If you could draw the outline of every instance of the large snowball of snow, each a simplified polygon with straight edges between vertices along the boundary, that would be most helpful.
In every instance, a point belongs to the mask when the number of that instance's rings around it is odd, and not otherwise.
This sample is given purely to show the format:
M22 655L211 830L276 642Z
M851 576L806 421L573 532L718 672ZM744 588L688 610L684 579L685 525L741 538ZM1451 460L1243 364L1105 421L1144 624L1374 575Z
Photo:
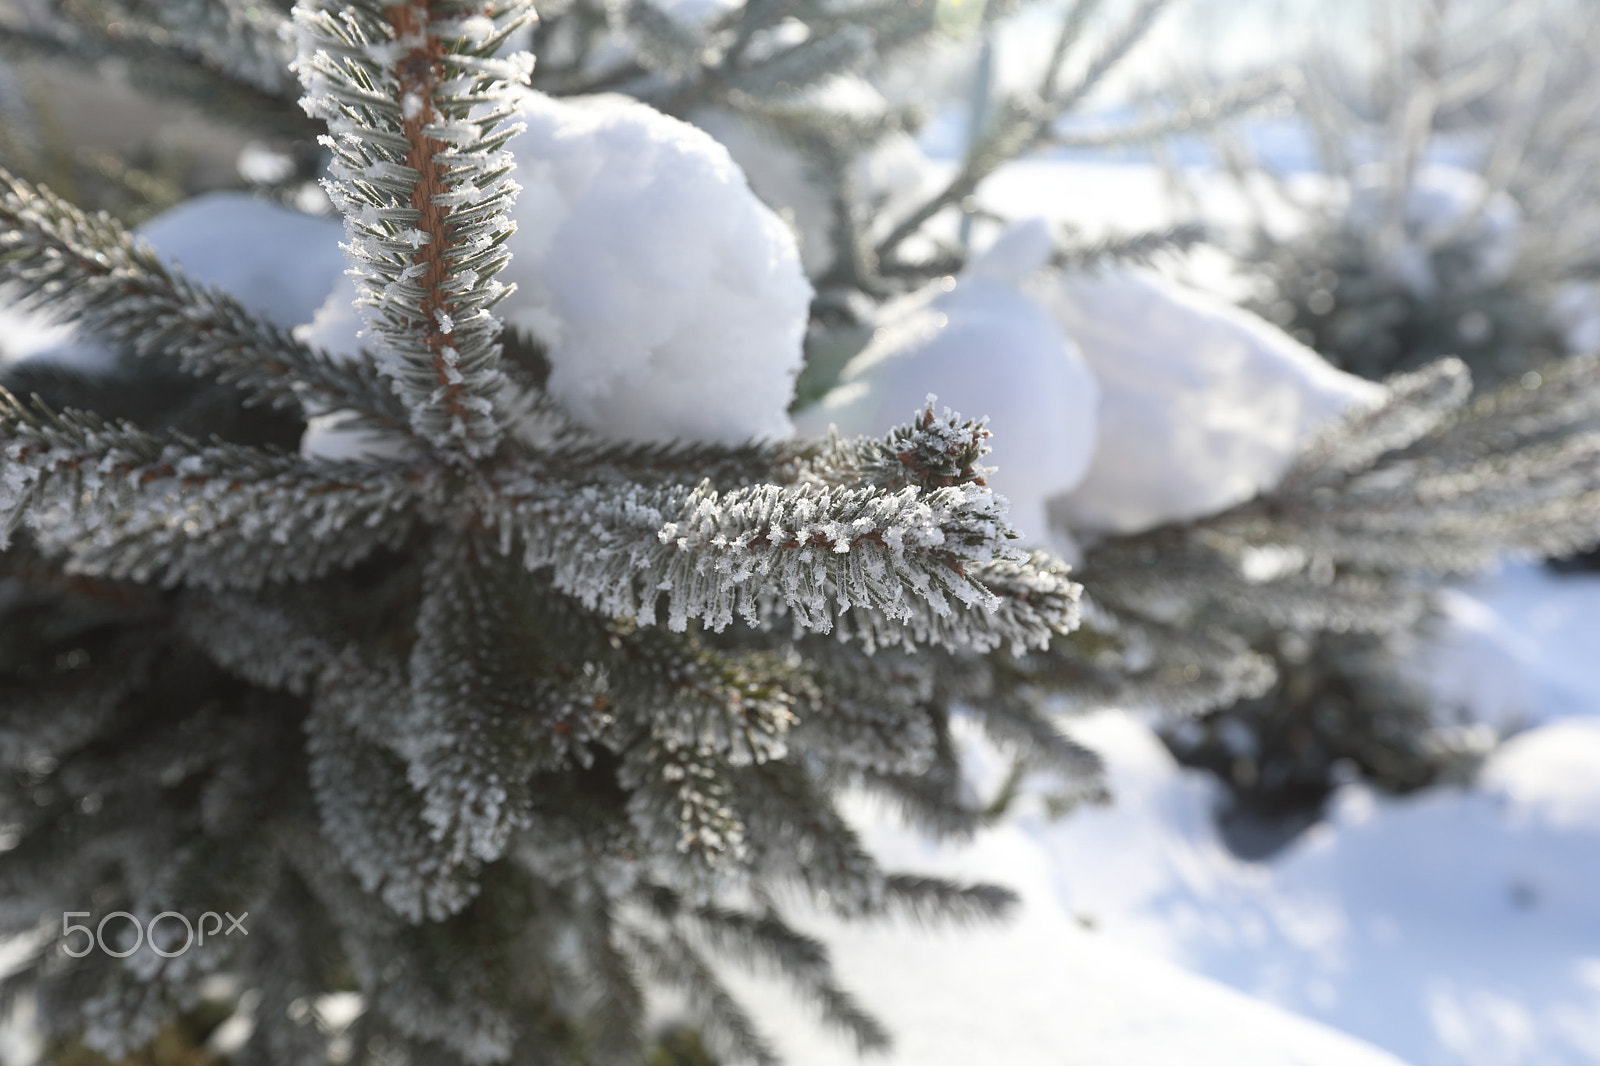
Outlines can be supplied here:
M1505 191L1492 189L1480 175L1451 166L1433 164L1418 168L1407 190L1403 207L1402 239L1387 251L1391 273L1424 299L1439 289L1441 264L1434 262L1434 253L1448 243L1462 242L1470 250L1455 283L1466 286L1490 286L1508 279L1520 251L1522 212L1515 200ZM1384 225L1389 213L1392 183L1389 167L1375 163L1357 171L1347 218L1358 231L1377 231Z
M226 291L244 307L287 328L310 321L346 267L339 245L344 230L337 220L315 217L245 194L224 192L200 196L161 214L133 232L169 264L176 265L189 280ZM8 356L43 358L89 370L109 368L115 357L96 342L69 329L41 330L41 317L14 310L6 313L17 320L19 345L9 346Z
M1025 225L1010 232L962 275L888 308L873 342L844 368L838 387L795 419L802 434L821 435L831 423L843 434L881 434L911 418L932 392L941 403L970 417L989 416L995 450L986 461L999 469L989 482L1011 502L1010 520L1024 537L1035 544L1052 544L1045 500L1074 486L1084 476L1095 441L1098 387L1081 355L1044 308L1017 287L1049 254L1049 236L1041 225Z
M786 412L799 368L812 290L802 271L792 236L779 218L758 200L726 150L703 131L621 96L558 100L531 93L521 116L529 128L511 143L522 189L513 212L518 228L507 244L514 257L502 277L520 288L498 308L512 325L532 333L549 346L549 390L578 420L609 436L633 440L687 439L730 442L787 436L791 428Z
M1144 271L1116 271L1059 277L1036 290L1077 345L1100 383L1099 437L1087 475L1052 510L1073 529L1124 533L1211 513L1243 501L1276 482L1306 440L1335 415L1383 396L1381 387L1336 370L1309 349L1247 312Z

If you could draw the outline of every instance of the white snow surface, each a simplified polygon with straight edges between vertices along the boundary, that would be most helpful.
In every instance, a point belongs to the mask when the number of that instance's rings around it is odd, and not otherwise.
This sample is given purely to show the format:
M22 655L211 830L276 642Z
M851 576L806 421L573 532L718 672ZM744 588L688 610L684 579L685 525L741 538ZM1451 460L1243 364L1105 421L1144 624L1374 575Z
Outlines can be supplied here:
M529 128L511 142L522 190L512 213L518 228L507 244L514 257L501 279L519 287L498 309L513 325L531 332L549 345L550 391L578 420L609 436L637 440L685 439L736 443L756 438L783 438L792 430L786 412L799 368L812 290L801 269L793 236L778 217L758 200L726 150L703 131L622 96L553 99L530 93L520 116Z
M797 924L827 941L840 981L889 1027L896 1043L890 1054L869 1060L887 1066L1353 1066L1403 1066L1401 1059L1088 930L1054 903L1051 859L1023 834L989 834L952 863L919 847L913 834L900 833L881 811L857 810L875 850L924 870L949 869L969 877L1000 878L1023 894L1024 906L1011 922L967 928L917 927L902 921L845 924L810 913ZM857 1066L862 1061L849 1045L794 1005L792 993L776 979L730 974L740 999L751 1007L787 1061L812 1066Z
M166 260L177 264L188 278L225 290L248 309L288 328L310 321L346 267L339 245L344 229L336 219L314 217L246 194L214 193L195 198L169 210L135 231Z
M978 257L961 277L948 279L885 309L873 341L845 367L838 385L819 402L796 415L800 433L821 436L832 425L842 434L881 434L913 417L932 393L942 405L971 417L988 416L994 450L984 462L997 468L988 482L1010 502L1010 521L1029 543L1053 546L1045 501L1075 485L1084 475L1095 440L1098 385L1076 348L1042 306L1019 288L1042 265L1049 252L1048 233L1039 244L1040 227L1024 223L1010 231L988 256ZM1070 555L1070 543L1053 544Z
M1075 530L1130 532L1223 510L1274 484L1298 452L1318 430L1343 412L1381 399L1383 388L1336 370L1315 353L1260 318L1146 270L1109 270L1095 274L1061 275L1039 293L1064 331L1074 340L1100 383L1099 436L1084 481L1057 503L1052 514Z
M1464 663L1482 671L1459 681L1464 692L1481 676L1512 677L1522 731L1489 758L1474 781L1395 800L1353 783L1335 794L1329 818L1268 863L1239 860L1223 845L1212 818L1223 792L1211 776L1179 768L1140 715L1113 711L1067 722L1072 734L1104 757L1115 802L1051 820L1027 784L1015 815L966 846L933 845L870 802L853 803L849 813L886 866L1010 884L1024 896L1023 913L1009 926L928 933L900 926L844 927L811 917L802 924L823 931L847 984L902 1037L891 1063L961 1066L974 1062L1063 1064L1232 1062L1256 1064L1407 1062L1415 1066L1593 1066L1600 1061L1600 638L1600 576L1554 576L1537 566L1516 566L1454 590L1446 622L1422 657L1442 684ZM808 1020L791 1006L780 1034L797 1061L842 1065L849 1056L801 1029ZM961 731L964 759L979 795L991 794L1006 766L972 731ZM785 1016L776 986L753 981L754 1002ZM1468 709L1494 711L1494 700Z
M1093 372L1099 387L1098 434L1089 467L1080 484L1049 507L1054 524L1079 532L1130 532L1227 508L1274 484L1301 445L1339 414L1382 398L1382 388L1337 370L1277 328L1211 293L1234 293L1239 283L1227 258L1219 253L1176 264L1192 284L1146 269L1108 268L1102 272L1034 275L1023 290L1049 310ZM979 188L981 205L1011 219L1035 217L1076 228L1086 239L1151 230L1191 217L1157 167L1034 159L1003 166ZM1203 197L1204 218L1235 224L1262 210L1273 228L1287 232L1304 223L1304 209L1266 196L1248 202L1230 182L1196 178L1185 187ZM1327 191L1307 186L1297 192L1315 202Z
M0 365L53 353L63 355L74 347L70 343L77 332L71 325L56 323L43 315L13 305L0 307Z
M1438 705L1502 732L1557 718L1600 715L1600 573L1556 574L1539 565L1517 564L1504 567L1500 572L1443 590L1440 599L1445 622L1424 644L1416 662Z
M358 295L353 279L346 274L340 276L312 317L293 331L296 338L307 344L325 351L331 355L345 359L355 359L364 345L373 343L365 322L354 305Z
M1210 812L1220 798L1212 780L1179 768L1137 717L1111 711L1077 723L1073 732L1106 758L1117 802L1054 822L1032 807L965 847L934 847L867 804L853 812L873 850L892 867L1002 882L1022 890L1024 911L1007 927L929 932L903 926L849 927L811 918L837 959L841 976L902 1038L891 1063L956 1066L977 1062L1076 1064L1252 1063L1264 1065L1409 1062L1416 1066L1585 1066L1600 1058L1600 784L1600 720L1569 719L1527 732L1496 754L1471 788L1444 788L1396 801L1350 785L1336 798L1330 818L1270 865L1232 858L1217 836ZM768 983L751 981L750 988L798 1062L843 1064L850 1056L825 1044Z

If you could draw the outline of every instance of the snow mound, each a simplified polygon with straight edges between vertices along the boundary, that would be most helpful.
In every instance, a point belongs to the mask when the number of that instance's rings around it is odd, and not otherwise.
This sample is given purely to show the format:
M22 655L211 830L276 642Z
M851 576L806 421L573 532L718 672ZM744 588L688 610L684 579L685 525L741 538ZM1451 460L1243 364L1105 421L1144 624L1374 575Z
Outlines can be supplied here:
M1538 563L1505 564L1498 572L1440 591L1441 624L1428 633L1413 661L1436 706L1453 710L1465 721L1479 723L1504 734L1550 718L1600 715L1600 672L1595 666L1600 644L1600 574L1555 574Z
M356 358L364 345L373 343L365 322L355 306L358 294L353 280L347 275L341 277L311 319L294 330L295 337L304 343L323 350L336 357L348 360Z
M1125 533L1212 513L1244 501L1273 485L1311 436L1333 418L1358 405L1377 402L1383 388L1336 370L1310 349L1250 313L1146 271L1116 270L1099 273L1064 275L1035 290L1079 348L1100 383L1099 437L1087 475L1051 512L1073 529Z
M559 100L531 93L520 115L529 128L510 142L522 190L512 214L518 228L507 244L514 258L501 277L519 288L497 308L508 321L549 345L550 391L579 421L609 436L632 440L692 439L736 443L755 438L782 438L791 432L786 412L800 364L811 295L789 230L753 193L727 151L704 132L622 96Z
M991 1063L1013 1066L1402 1066L1401 1060L1353 1038L1190 972L1143 946L1097 901L1162 901L1165 895L1189 896L1183 875L1209 873L1230 858L1208 833L1211 792L1200 783L1181 780L1159 743L1137 720L1109 713L1079 723L1079 737L1104 753L1118 789L1118 807L1086 813L1102 821L1083 834L1085 812L1055 824L1034 816L1006 821L965 845L934 843L874 800L853 796L846 812L875 856L892 869L1003 883L1023 897L1020 912L1002 925L952 928L893 922L845 923L801 910L794 913L797 926L825 940L842 983L887 1024L897 1041L884 1066L967 1066ZM792 1006L792 994L778 981L735 975L737 994L774 1033L787 1060L815 1066L845 1066L859 1061L849 1049ZM957 721L965 765L986 778L979 787L991 788L1008 770L1006 759L974 744L976 733ZM1051 831L1074 832L1074 848L1052 847ZM1087 881L1096 891L1073 895Z
M1407 798L1387 798L1358 783L1342 787L1329 805L1328 818L1268 864L1233 857L1221 841L1212 812L1225 798L1213 777L1179 768L1148 727L1134 715L1107 712L1067 722L1070 734L1102 756L1115 803L1052 820L1027 785L1012 818L966 846L927 844L908 831L873 828L866 836L886 864L1018 885L1029 904L1077 921L1120 950L1150 954L1384 1049L1420 1066L1594 1066L1600 1056L1600 898L1600 718L1567 718L1531 729L1493 754L1474 785L1437 787ZM980 794L989 794L1007 771L1006 761L965 730L962 756ZM1012 1010L999 1003L985 1026L1001 1035L1027 1015L1021 997ZM1237 1061L1274 1063L1296 1059L1246 1055Z
M1404 1066L1401 1060L1357 1040L1244 995L1158 959L1120 948L1046 907L1027 905L1017 920L999 928L931 930L903 925L845 925L820 918L801 925L826 940L843 984L885 1022L895 1039L894 1050L871 1061L887 1066L1168 1066ZM775 982L736 978L735 992L774 1033L776 1045L787 1061L815 1066L858 1066L858 1055L792 1005L792 992Z
M1482 773L1479 783L1485 790L1504 799L1514 816L1527 822L1559 829L1577 829L1600 833L1600 721L1571 719L1552 723L1512 739L1495 756Z
M1027 273L1040 267L1034 225L1025 224L1009 232L990 255L977 258L967 271L886 308L873 341L844 368L839 385L817 404L796 415L800 433L821 436L832 424L843 434L881 434L913 417L931 392L943 404L969 417L988 416L994 449L986 462L999 468L988 482L1010 502L1011 523L1032 543L1049 544L1050 533L1044 501L1076 484L1088 468L1095 437L1098 386L1080 354L1044 308L1017 287Z

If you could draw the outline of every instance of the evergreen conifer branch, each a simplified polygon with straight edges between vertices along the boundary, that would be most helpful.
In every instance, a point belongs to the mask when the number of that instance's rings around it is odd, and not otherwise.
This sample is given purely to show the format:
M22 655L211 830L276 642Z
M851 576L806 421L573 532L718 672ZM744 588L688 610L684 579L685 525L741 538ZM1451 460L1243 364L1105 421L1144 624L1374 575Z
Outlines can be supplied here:
M1312 442L1282 479L1280 492L1291 497L1307 497L1329 482L1369 468L1386 454L1403 450L1445 423L1467 401L1471 390L1471 373L1459 359L1443 359L1417 371L1393 376L1386 383L1389 392L1384 401L1337 422Z
M875 35L865 26L851 21L828 32L815 33L804 41L778 53L760 65L746 71L735 72L726 77L724 91L733 91L759 97L792 94L796 87L816 84L826 78L859 70L874 56Z
M926 766L915 772L881 772L870 769L859 774L859 784L895 809L908 825L926 833L946 839L968 839L991 822L984 806L970 788L964 785L958 755L948 729L948 717L941 714L935 718L935 743L933 757Z
M308 632L301 619L271 604L260 603L238 592L192 592L180 598L177 614L179 632L222 668L257 686L304 697L310 694L317 679L335 660L339 651L331 644Z
M695 68L705 44L696 32L649 0L632 0L621 7L624 22L636 39L638 62L645 68L660 71L670 76L687 74Z
M372 723L406 704L409 695L400 672L366 667L354 656L347 656L321 680L307 724L310 777L325 835L365 891L378 895L394 912L414 923L427 919L437 921L461 911L478 893L476 858L460 855L455 843L435 833L426 813L426 798L409 786L405 760L365 734L359 723Z
M592 1005L588 1011L593 1020L593 1060L598 1064L630 1064L638 1061L645 1019L646 995L641 973L620 942L620 913L626 904L614 901L600 886L590 882L574 925L582 944L577 965L581 993Z
M1585 417L1600 389L1600 374L1579 363L1568 371L1566 395L1558 398L1568 408L1566 425L1554 433L1543 425L1524 423L1525 436L1515 433L1515 419L1504 417L1522 403L1523 383L1510 381L1482 404L1466 407L1471 378L1458 360L1443 360L1420 371L1391 379L1391 395L1375 409L1359 412L1326 431L1270 496L1201 524L1213 531L1255 544L1288 544L1337 563L1459 574L1481 568L1508 551L1558 556L1593 545L1600 535L1600 429ZM1463 445L1472 439L1481 443L1472 450Z
M1247 641L1221 624L1195 625L1188 610L1190 602L1174 596L1156 605L1160 610L1140 610L1147 605L1135 601L1131 607L1119 602L1116 591L1124 572L1096 553L1087 560L1097 591L1086 605L1084 626L1041 653L1033 653L1011 666L1019 680L1045 691L1069 693L1069 706L1085 708L1109 705L1151 706L1176 716L1192 715L1241 698L1260 694L1271 686L1276 676L1270 661L1251 649ZM1129 560L1148 570L1159 550L1146 542Z
M404 413L364 361L338 361L295 340L289 331L246 311L226 293L194 284L163 263L108 215L84 212L43 187L32 186L0 169L0 280L23 304L81 322L111 347L147 359L172 358L183 371L234 385L258 402L289 408L352 409L381 424L404 424Z
M121 21L125 28L130 18L142 17L166 31L180 45L213 68L274 95L287 97L292 80L287 67L294 54L287 16L270 2L242 3L238 0L128 0Z
M745 102L778 103L840 74L851 72L926 38L938 27L935 5L853 3L842 7L822 0L781 0L746 3L699 26L689 26L649 0L633 0L617 9L632 41L632 55L596 75L583 71L587 48L581 48L557 71L545 70L543 79L554 79L566 93L586 93L623 88L671 115L687 115L702 106ZM808 32L802 41L785 41L774 30L786 20L803 25ZM556 20L592 18L587 12L568 13Z
M674 930L657 937L634 931L624 940L626 951L643 965L645 973L665 986L677 989L687 998L689 1006L715 1053L734 1061L751 1063L755 1066L782 1066L782 1061L746 1011L729 994L702 956L683 934Z
M521 667L522 645L534 635L519 620L499 575L495 553L482 551L474 537L435 537L424 572L424 587L409 664L411 691L401 732L411 782L425 800L424 816L437 837L451 846L453 862L493 861L502 855L512 833L527 826L532 800L527 790L534 774L562 765L562 748L546 739L555 723L529 695L553 695L538 675Z
M655 736L632 748L626 755L618 778L630 791L627 812L640 841L649 849L661 849L663 842L695 864L675 871L688 885L699 886L701 870L724 864L726 857L741 863L747 861L747 819L734 801L727 762L705 746L680 743L676 738Z
M1151 231L1127 233L1114 233L1086 243L1076 231L1069 230L1052 259L1052 266L1067 272L1081 272L1112 264L1136 266L1147 265L1163 254L1186 251L1207 239L1204 227L1197 224L1182 223Z
M304 858L295 856L300 872L339 923L334 931L370 1014L378 1020L371 1038L379 1046L419 1046L442 1061L476 1066L509 1061L514 1052L525 1051L536 1061L571 1051L571 1038L537 1026L517 1024L542 1008L537 985L529 987L526 970L513 955L524 950L526 960L543 955L533 966L548 965L553 952L536 938L539 932L549 933L550 927L536 921L532 936L516 936L521 930L504 930L514 941L488 957L460 950L464 938L496 932L494 915L476 910L437 922L405 924L383 902L351 881L325 847L311 847ZM561 918L571 917L570 902L553 893L544 899Z
M817 1007L827 1025L852 1035L859 1052L886 1051L893 1045L889 1032L836 983L825 947L819 942L792 929L775 913L751 914L707 904L686 911L697 933L719 955L737 960L750 969L785 978ZM655 904L664 916L675 917L679 909L675 904L664 904L658 897Z
M185 583L217 588L258 588L269 581L302 580L353 564L380 547L401 542L417 517L418 504L429 494L427 473L298 458L242 446L161 438L124 424L113 425L81 412L58 414L30 409L0 389L0 442L7 468L0 489L0 512L10 533L25 521L43 553L62 558L69 572L170 585Z
M99 64L111 59L123 60L130 84L155 98L188 103L226 122L252 128L279 138L308 139L316 134L311 122L295 108L283 106L283 97L264 90L206 62L188 50L172 46L138 30L138 21L129 25L130 33L109 33L103 19L68 7L44 25L0 25L0 50L18 62L66 61L78 64Z
M624 480L574 485L529 468L508 467L478 505L508 552L517 546L529 570L551 568L554 586L604 614L655 624L658 598L664 598L668 628L681 632L694 619L720 631L737 617L750 625L765 625L775 614L788 614L799 629L845 633L869 644L934 642L950 646L1040 645L1076 624L1076 588L1052 559L995 549L1011 534L998 501L972 466L986 449L981 425L930 411L883 440L836 441L800 465L797 485L759 484L720 492L708 483L652 488Z
M884 898L886 909L926 922L933 922L945 919L972 924L999 921L1013 913L1021 901L1016 893L1007 888L985 883L961 883L939 878L920 875L891 874L884 881Z
M1479 393L1458 416L1445 423L1429 442L1429 452L1441 461L1463 458L1481 458L1503 452L1508 444L1554 440L1570 434L1600 430L1600 356L1592 353L1572 356L1540 366L1533 376L1516 384Z
M1075 151L1096 151L1130 145L1157 143L1178 136L1200 133L1288 99L1285 91L1293 85L1281 75L1273 74L1248 81L1211 95L1195 95L1184 99L1168 112L1129 126L1115 126L1100 130L1076 131L1053 129L1046 141L1051 147Z
M1600 407L1600 373L1592 360L1550 369L1553 393L1541 400L1522 382L1511 382L1467 405L1471 382L1459 361L1447 360L1392 380L1390 395L1377 406L1353 412L1310 446L1275 490L1219 515L1106 541L1092 549L1084 568L1098 607L1085 628L1020 664L1066 684L1094 678L1097 634L1172 673L1192 671L1195 684L1178 693L1165 681L1144 694L1162 704L1196 712L1262 694L1274 678L1270 662L1250 650L1250 642L1275 631L1385 633L1416 622L1427 606L1425 575L1471 572L1509 553L1563 555L1600 541ZM1106 691L1139 681L1141 670L1125 659ZM1551 405L1551 424L1531 415L1546 401ZM1159 579L1150 572L1155 559L1163 562ZM1181 696L1176 705L1163 692Z
M505 145L522 127L514 121L517 86L528 81L532 57L494 58L505 39L534 16L526 1L503 5L465 0L422 0L392 5L373 0L322 6L308 0L295 11L300 43L296 68L307 91L302 103L310 115L328 120L331 135L322 141L334 154L327 191L345 217L350 261L358 282L358 305L383 344L379 357L421 438L443 453L482 459L494 452L505 430L493 401L506 382L500 365L499 322L490 309L510 291L494 277L510 258L503 244L514 228L507 211L517 191Z
M883 913L885 874L829 798L831 783L815 768L791 759L732 770L727 775L731 805L738 811L747 830L747 862L765 884L793 883L809 891L817 901L844 918Z
M883 649L869 655L858 645L810 636L796 646L803 661L814 666L827 683L809 678L798 679L790 686L795 695L797 723L788 737L792 748L841 768L854 768L886 774L916 775L927 770L935 758L937 739L925 703L933 697L924 664L901 650Z
M1066 14L1037 96L1011 96L1002 101L970 146L955 176L941 189L899 220L876 244L876 259L892 264L901 245L941 212L971 196L985 179L1006 163L1051 141L1058 120L1087 97L1124 60L1170 5L1170 0L1142 0L1086 62L1081 72L1067 85L1060 83L1068 59L1079 49L1088 23L1099 6L1098 0L1076 3Z

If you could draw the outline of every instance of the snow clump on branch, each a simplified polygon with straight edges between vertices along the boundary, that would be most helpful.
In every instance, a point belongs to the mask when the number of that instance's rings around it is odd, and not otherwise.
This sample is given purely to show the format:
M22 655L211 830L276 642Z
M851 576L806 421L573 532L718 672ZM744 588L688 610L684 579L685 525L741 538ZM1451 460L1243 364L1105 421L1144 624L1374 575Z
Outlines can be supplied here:
M1075 486L1088 470L1096 438L1097 382L1075 346L1046 310L1020 288L1047 263L1053 247L1048 227L1037 221L1014 225L958 277L946 279L886 309L874 341L844 368L839 386L796 418L802 432L820 436L831 424L842 434L881 434L902 421L932 393L954 408L988 416L995 435L993 461L999 468L987 480L1010 504L1010 520L1026 541L1073 555L1073 546L1052 534L1046 515L1046 500Z
M780 219L757 199L725 149L704 132L623 96L556 99L530 92L519 117L528 128L509 143L521 192L511 213L517 229L505 245L513 256L500 278L517 286L495 309L512 326L545 346L551 370L547 390L577 421L610 438L643 441L689 440L728 443L784 438L792 432L787 412L800 364L812 290L801 269L794 239ZM336 353L352 355L364 344L362 319L351 309L354 289L347 281L336 289L301 339Z
M1222 511L1274 485L1315 433L1345 411L1380 400L1385 389L1335 369L1310 349L1258 317L1146 270L1108 270L1093 274L1062 274L1039 292L1060 325L1075 340L1101 386L1098 441L1086 477L1051 509L1072 530L1126 533Z
M738 443L754 438L780 439L792 431L786 412L800 364L812 290L801 268L793 237L781 220L755 197L728 151L701 130L622 96L557 99L531 93L520 116L528 129L510 143L522 189L514 213L517 230L508 243L513 258L503 277L519 287L499 308L509 322L549 346L549 390L579 421L608 436L632 440L681 439Z

